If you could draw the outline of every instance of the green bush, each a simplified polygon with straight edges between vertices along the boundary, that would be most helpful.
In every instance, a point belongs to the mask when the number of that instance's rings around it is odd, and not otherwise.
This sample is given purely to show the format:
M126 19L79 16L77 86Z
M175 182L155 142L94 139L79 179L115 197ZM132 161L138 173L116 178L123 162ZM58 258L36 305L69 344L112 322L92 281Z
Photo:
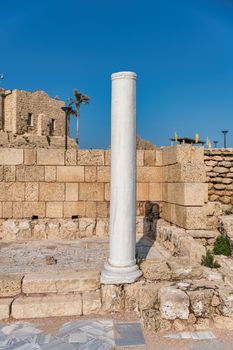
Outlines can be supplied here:
M207 267L212 268L219 268L220 266L218 262L216 261L215 261L213 253L212 254L210 250L207 250L206 255L204 256L202 256L202 260L201 264Z
M230 240L227 235L221 235L217 237L215 242L214 245L213 253L216 255L220 255L231 256L232 252L232 250Z

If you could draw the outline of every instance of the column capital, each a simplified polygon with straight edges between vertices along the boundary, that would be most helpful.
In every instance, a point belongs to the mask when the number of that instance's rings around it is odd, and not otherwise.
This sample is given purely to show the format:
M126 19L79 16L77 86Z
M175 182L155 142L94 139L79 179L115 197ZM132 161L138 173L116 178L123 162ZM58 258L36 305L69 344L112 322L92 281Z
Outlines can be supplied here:
M124 71L120 72L117 72L112 74L111 77L112 80L119 79L132 79L136 80L137 78L137 74L133 72L129 71Z

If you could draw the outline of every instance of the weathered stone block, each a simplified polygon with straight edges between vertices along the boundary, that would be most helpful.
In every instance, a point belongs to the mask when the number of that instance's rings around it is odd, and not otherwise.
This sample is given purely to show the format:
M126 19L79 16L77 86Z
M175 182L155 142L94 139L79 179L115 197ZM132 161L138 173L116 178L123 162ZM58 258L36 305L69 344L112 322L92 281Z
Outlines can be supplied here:
M64 239L76 239L79 237L78 220L69 220L67 221L62 221L60 225L60 229L58 234L57 232L57 237L59 234L59 238Z
M32 218L32 216L37 216L40 218L44 218L45 216L45 203L43 202L24 202L22 203L23 209L23 217L26 218Z
M111 164L111 150L106 150L108 151L104 151L104 165L110 166Z
M97 178L97 170L96 166L85 166L85 182L96 182Z
M63 216L63 202L47 202L46 205L46 217L51 218L62 218Z
M79 198L79 184L77 183L66 183L65 186L65 200L68 201L77 201Z
M124 285L125 297L125 309L127 310L131 310L138 311L139 309L139 295L141 286L144 284L144 281L138 281L138 282L131 284Z
M205 165L203 164L183 163L181 164L179 163L171 165L165 166L162 169L162 174L163 182L169 182L174 183L172 182L178 183L176 182L183 183L202 183L206 182L206 172Z
M97 206L96 211L97 209L97 217L100 218L104 218L109 216L109 203L105 201L101 202L96 202Z
M120 311L124 310L124 295L123 286L119 285L103 285L101 286L102 300L102 305L103 311L107 312L111 312Z
M81 295L78 294L74 295L69 295L69 299L66 295L59 295L36 297L20 297L15 300L12 305L12 315L15 319L30 318L52 317L67 316L76 316L82 314L82 304Z
M69 149L65 151L65 164L68 165L76 165L77 159L77 150L75 149Z
M210 289L209 289L204 290L192 291L187 292L190 299L191 309L191 310L196 317L209 317L211 312L211 303L213 296L214 291Z
M23 201L24 199L24 183L16 183L18 182L6 183L0 182L0 201Z
M86 217L95 218L96 216L96 202L92 201L92 202L87 201L86 203L85 201L85 215Z
M163 201L170 203L186 206L203 206L205 202L205 199L208 194L208 185L205 183L166 183L162 184L162 195Z
M40 183L39 190L39 200L42 201L63 201L65 196L65 187L64 183Z
M3 168L3 180L6 182L14 182L15 180L15 166L13 165L5 165Z
M171 271L171 276L173 280L179 280L197 278L201 278L203 273L203 271L202 266L196 263L191 261L188 257L171 257L167 262L168 265Z
M162 184L160 183L149 183L149 201L162 201Z
M189 299L186 293L182 291L172 287L163 287L159 289L158 295L159 303L159 307L161 315L161 317L168 320L183 319L188 319L189 315Z
M149 184L147 183L137 183L137 201L148 201L149 199Z
M25 201L38 201L39 195L39 187L38 183L34 182L27 182L25 185Z
M24 149L24 164L27 165L34 165L36 164L37 156L37 151L34 149Z
M0 164L3 165L14 165L23 164L23 159L24 161L23 154L23 149L4 148L3 148L1 149L0 150Z
M84 167L82 166L58 166L57 169L57 181L60 182L79 182L84 181Z
M158 300L158 291L159 287L157 284L153 283L146 283L146 284L141 286L139 290L139 307L140 311L146 310L153 309L157 308Z
M24 278L22 287L23 293L27 294L42 293L60 293L77 292L81 292L94 291L100 288L100 274L98 270L81 270L77 272L65 271L67 272L58 272L36 273L32 273L26 274Z
M165 147L163 148L162 153L162 157L163 165L168 165L178 163L196 163L200 164L204 163L204 149L199 147L195 147L190 145L176 145L178 146Z
M219 293L219 297L221 301L221 303L219 307L220 310L222 315L224 316L231 317L233 316L233 297L232 288L227 287L225 288L220 288Z
M144 150L137 150L136 162L137 166L144 166Z
M144 153L144 165L147 166L153 166L157 165L156 162L156 150L145 150Z
M45 181L48 182L55 182L57 178L57 167L55 166L45 166Z
M105 192L104 198L106 201L110 201L110 183L106 183L104 188Z
M108 166L97 166L97 182L110 182L110 167Z
M64 217L67 218L71 218L73 216L85 216L85 202L64 202Z
M60 225L58 221L57 223L57 219L56 221L49 221L46 227L46 236L48 239L52 239L57 238L59 237L60 229Z
M15 220L5 220L7 221L3 221L3 239L9 240L16 239L17 239L18 231L19 233L19 228L18 228Z
M88 292L84 293L82 297L83 303L83 315L87 315L93 313L98 313L101 309L101 297L100 290L99 290L95 292Z
M17 295L21 293L21 282L23 277L22 275L14 274L8 274L10 273L5 274L1 273L0 276L0 297L12 297Z
M44 167L42 166L35 166L37 165L31 166L30 165L26 166L23 165L21 166L16 167L16 180L19 181L35 182L44 181Z
M8 219L12 218L13 214L13 203L11 202L3 202L2 205L2 218L7 219Z
M80 183L79 186L79 198L80 200L99 201L103 201L104 199L104 184L102 183Z
M77 153L77 159L78 165L104 165L104 151L102 150L78 150Z
M150 259L143 261L140 266L140 268L142 271L145 278L152 281L157 280L169 280L171 276L171 272L166 262L161 260L162 259Z
M27 240L31 238L32 236L32 232L30 222L29 220L21 220L18 225L19 230L18 234L18 238L21 239L25 239Z
M6 298L8 299L1 299L0 302L0 319L2 320L6 319L10 317L10 307L13 301L13 299Z
M162 180L162 168L160 167L147 167L143 166L145 167L138 167L137 170L137 182L161 182Z
M37 164L40 165L64 165L65 159L64 153L65 151L61 149L44 149L40 148L42 149L37 149Z
M13 202L13 217L14 219L18 219L23 217L23 212L22 203L20 202ZM1 204L0 206L0 218L1 216Z
M45 223L38 222L40 223L33 224L32 227L32 234L33 238L38 240L42 239L46 239L47 238L46 231L46 227Z
M96 219L92 218L80 218L79 223L80 236L83 237L90 237L94 235L96 226Z
M95 233L97 237L104 237L108 236L109 232L109 220L106 218L97 218L96 222L96 226Z

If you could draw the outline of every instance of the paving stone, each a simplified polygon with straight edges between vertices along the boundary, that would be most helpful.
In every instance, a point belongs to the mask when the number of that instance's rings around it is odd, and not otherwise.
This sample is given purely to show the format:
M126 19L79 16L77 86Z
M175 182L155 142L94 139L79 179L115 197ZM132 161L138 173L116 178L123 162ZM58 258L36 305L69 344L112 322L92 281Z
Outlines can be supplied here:
M116 343L116 349L117 347L138 346L145 345L145 340L142 332L141 325L140 323L117 323L116 325L115 323Z
M165 338L178 339L188 339L201 340L210 339L214 339L216 338L213 332L211 331L198 331L196 332L184 332L176 333L164 336Z

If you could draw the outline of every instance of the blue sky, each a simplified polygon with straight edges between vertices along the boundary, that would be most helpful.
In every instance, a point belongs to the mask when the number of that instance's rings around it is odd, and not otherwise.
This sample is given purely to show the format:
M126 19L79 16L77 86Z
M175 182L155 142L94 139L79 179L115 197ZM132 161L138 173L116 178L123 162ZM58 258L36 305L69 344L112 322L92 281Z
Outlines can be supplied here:
M169 139L176 131L179 136L193 137L197 131L203 140L208 136L211 140L218 140L222 143L221 129L229 129L228 144L233 147L233 0L104 0L91 0L87 1L73 0L13 0L2 2L0 14L0 71L5 74L4 87L28 90L44 89L51 97L58 96L64 100L72 94L73 88L77 88L91 97L91 105L82 107L80 122L80 141L81 147L101 148L110 146L110 95L111 85L110 76L113 71L132 70L138 74L137 89L137 129L140 136L153 142L159 146L169 144Z

